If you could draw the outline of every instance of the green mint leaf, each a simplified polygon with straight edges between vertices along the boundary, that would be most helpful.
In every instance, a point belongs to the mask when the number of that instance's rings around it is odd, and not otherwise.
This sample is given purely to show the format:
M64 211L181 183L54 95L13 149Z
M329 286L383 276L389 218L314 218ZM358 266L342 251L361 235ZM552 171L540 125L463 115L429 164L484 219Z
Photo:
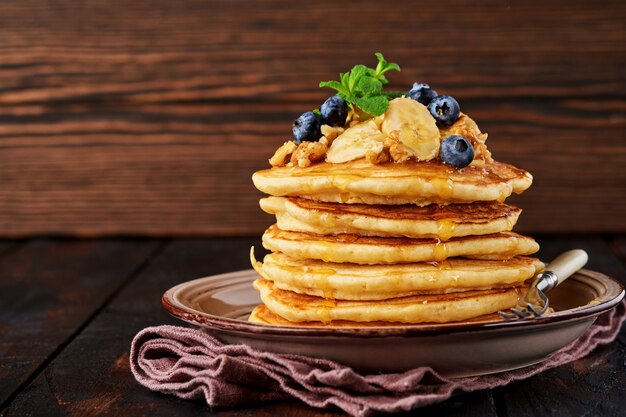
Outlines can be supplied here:
M380 95L382 89L382 85L381 81L367 75L360 78L357 86L360 92L365 96L373 96Z
M360 78L368 73L368 69L366 66L362 65L355 65L350 72L348 86L349 84L349 90L354 93L355 88L358 84L358 82Z
M349 90L349 81L350 73L348 72L346 73L340 73L340 81L343 86L348 90Z
M315 108L317 109L313 109L312 112L319 115L321 114L321 110L320 112L319 108Z
M339 74L339 81L331 81L321 82L318 86L331 88L337 91L337 95L346 101L352 109L356 108L364 113L371 115L378 115L382 114L387 110L389 100L405 94L404 92L387 92L383 91L383 85L387 84L388 80L384 74L391 70L400 71L400 67L396 64L387 62L381 53L377 52L375 53L378 63L376 68L369 68L364 65L356 65L348 72Z
M335 90L340 93L348 96L352 94L351 93L342 83L335 81L330 80L332 81L321 82L319 83L319 87L327 87Z
M382 73L383 68L387 65L387 62L381 52L376 52L375 55L378 61L377 66L375 70L375 73L378 74Z
M378 63L375 71L377 77L381 76L386 72L392 70L400 71L400 67L395 63L391 63L387 62L381 53L377 52L375 53L377 60L378 58Z
M387 109L389 105L389 101L384 95L373 96L360 98L355 98L355 104L363 111L372 115L377 116L383 114Z

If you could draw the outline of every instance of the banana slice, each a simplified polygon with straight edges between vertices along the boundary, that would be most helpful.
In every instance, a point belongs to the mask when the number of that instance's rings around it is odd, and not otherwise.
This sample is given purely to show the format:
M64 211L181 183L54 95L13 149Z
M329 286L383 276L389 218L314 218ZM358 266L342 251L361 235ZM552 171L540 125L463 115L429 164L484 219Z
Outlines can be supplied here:
M327 153L326 161L332 163L341 163L363 158L370 152L377 154L383 151L383 142L386 137L380 131L376 120L370 119L347 129L333 141Z
M389 103L389 107L384 116L381 128L382 132L390 136L395 136L407 147L413 152L417 160L424 161L430 160L438 156L440 145L440 133L435 120L431 115L426 106L410 98L396 98Z

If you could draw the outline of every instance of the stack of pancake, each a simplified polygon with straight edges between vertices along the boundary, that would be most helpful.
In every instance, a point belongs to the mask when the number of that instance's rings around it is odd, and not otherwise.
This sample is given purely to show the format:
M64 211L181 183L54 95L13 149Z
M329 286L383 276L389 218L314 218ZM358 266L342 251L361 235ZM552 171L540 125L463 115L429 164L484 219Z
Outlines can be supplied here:
M291 166L275 167L254 173L253 180L256 187L270 196L261 200L261 209L276 216L277 222L263 234L263 245L272 252L259 263L251 253L252 264L261 277L254 282L263 302L249 317L252 322L286 326L375 326L474 320L514 306L533 276L544 268L538 259L526 256L539 250L534 239L511 232L521 210L503 202L513 192L520 193L531 185L532 177L526 171L487 158L460 169L443 164L439 160L372 163L362 158L342 163L319 162L306 167Z

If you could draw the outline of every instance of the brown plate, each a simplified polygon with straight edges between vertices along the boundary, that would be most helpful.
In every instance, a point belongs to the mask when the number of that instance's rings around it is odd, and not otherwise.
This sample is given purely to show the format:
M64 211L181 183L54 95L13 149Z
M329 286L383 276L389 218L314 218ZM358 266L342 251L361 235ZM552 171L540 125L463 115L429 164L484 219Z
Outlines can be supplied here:
M225 343L237 344L242 343L261 350L284 353L295 353L334 360L365 372L399 372L420 366L429 366L445 376L462 376L486 374L519 368L543 361L552 353L579 337L595 320L598 315L614 307L624 296L624 289L619 282L598 272L581 270L548 294L555 312L532 320L477 322L464 322L339 329L265 326L247 322L248 315L261 300L251 284L259 276L252 270L245 270L192 280L178 285L166 291L162 298L163 307L174 316L202 328Z

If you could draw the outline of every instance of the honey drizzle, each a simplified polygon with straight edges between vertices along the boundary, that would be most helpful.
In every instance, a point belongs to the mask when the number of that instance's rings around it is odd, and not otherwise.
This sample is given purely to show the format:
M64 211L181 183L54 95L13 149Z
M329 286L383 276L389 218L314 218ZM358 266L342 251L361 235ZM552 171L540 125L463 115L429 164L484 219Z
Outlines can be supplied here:
M453 237L455 233L456 227L456 221L449 219L444 219L437 221L437 233L440 240L446 241Z
M334 288L329 283L329 276L333 275L337 272L335 270L322 268L314 270L315 276L315 287L322 291L322 294L325 299L332 299L334 295Z
M446 243L444 242L440 239L436 239L435 245L433 249L433 260L437 262L440 262L444 260L448 257L448 249Z

